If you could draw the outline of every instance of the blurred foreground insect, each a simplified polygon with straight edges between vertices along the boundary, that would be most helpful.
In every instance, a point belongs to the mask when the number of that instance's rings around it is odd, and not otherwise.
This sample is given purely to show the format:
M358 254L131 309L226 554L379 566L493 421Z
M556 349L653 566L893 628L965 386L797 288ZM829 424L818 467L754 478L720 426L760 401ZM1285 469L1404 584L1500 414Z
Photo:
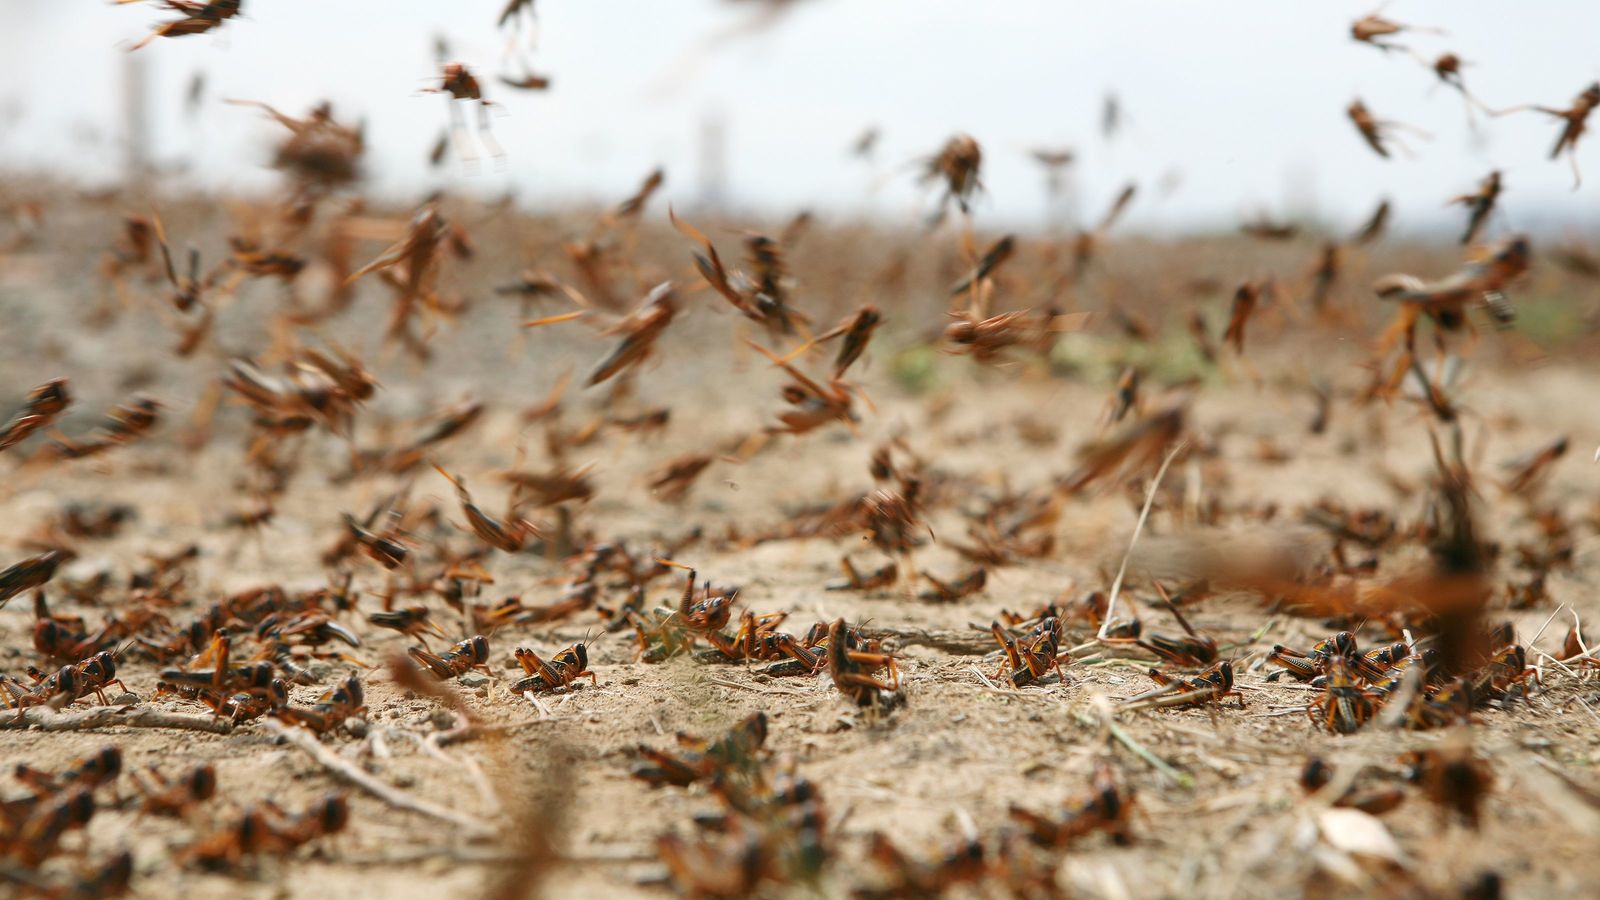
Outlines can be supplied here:
M1359 98L1349 104L1346 111L1348 116L1368 146L1381 157L1389 158L1388 142L1400 143L1393 137L1394 130L1405 129L1410 130L1422 137L1427 137L1426 133L1414 128L1396 122L1377 119Z
M1470 214L1469 222L1460 242L1464 245L1471 244L1477 237L1493 211L1502 188L1500 171L1496 170L1490 172L1483 180L1475 192L1454 197L1448 202L1466 206Z
M74 558L75 554L69 550L51 550L10 565L0 573L0 607L4 606L10 599L27 590L39 587L52 579L60 565Z
M1041 846L1062 849L1094 831L1105 831L1117 845L1126 845L1132 842L1131 826L1134 798L1133 791L1119 785L1109 764L1101 763L1096 766L1090 791L1086 796L1068 799L1060 812L1054 815L1042 815L1013 804L1009 808L1009 816L1022 827L1032 841Z
M47 426L62 414L72 401L67 379L57 378L35 387L28 395L22 408L0 426L0 452L19 443L36 431Z
M748 769L754 764L767 738L768 724L765 713L757 711L739 722L726 733L715 740L699 739L680 733L677 738L683 752L674 754L641 746L638 753L647 761L633 769L632 776L654 787L669 785L683 787L712 778L720 773Z
M604 331L603 335L623 335L622 339L613 351L596 366L587 380L588 385L597 385L624 371L640 365L652 355L655 343L673 319L677 310L672 284L666 281L653 288L633 313Z
M348 803L343 794L328 794L300 813L290 814L271 802L245 808L237 821L198 838L180 854L185 865L214 870L234 870L260 854L285 856L313 840L339 833L345 829L349 820Z
M145 771L137 770L130 773L140 797L140 811L147 815L179 817L189 814L197 805L213 796L217 787L215 771L212 765L201 763L177 778L169 778L153 767Z
M1425 794L1445 811L1456 811L1472 828L1478 828L1481 816L1481 807L1494 784L1494 776L1488 761L1477 756L1461 735L1434 748L1401 754L1400 762L1405 766L1407 779L1419 785Z

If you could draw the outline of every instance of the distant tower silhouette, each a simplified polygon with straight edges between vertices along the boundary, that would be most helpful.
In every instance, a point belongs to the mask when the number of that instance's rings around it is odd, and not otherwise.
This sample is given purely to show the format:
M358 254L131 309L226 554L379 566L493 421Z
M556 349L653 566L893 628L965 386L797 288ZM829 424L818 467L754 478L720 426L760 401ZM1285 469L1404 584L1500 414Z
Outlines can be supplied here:
M725 209L727 201L727 134L723 119L719 113L712 112L705 115L701 121L698 140L699 194L697 201L700 208L712 212L720 212Z
M1295 222L1310 222L1315 220L1320 212L1316 187L1316 169L1304 162L1297 161L1289 163L1285 171L1285 178L1283 210L1287 220Z
M148 107L148 54L124 53L122 57L121 78L124 124L125 180L130 187L141 186L150 173L150 111Z

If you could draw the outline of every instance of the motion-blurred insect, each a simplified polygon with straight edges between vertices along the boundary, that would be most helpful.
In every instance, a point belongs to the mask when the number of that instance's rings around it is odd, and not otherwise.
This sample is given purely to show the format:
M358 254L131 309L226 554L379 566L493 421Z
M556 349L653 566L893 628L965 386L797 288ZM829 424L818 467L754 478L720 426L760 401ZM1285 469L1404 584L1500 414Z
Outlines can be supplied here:
M1065 176L1066 171L1076 159L1076 152L1069 148L1035 148L1029 152L1029 157L1043 168L1045 175L1046 195L1053 199L1061 198L1066 185Z
M665 183L666 171L659 167L654 169L647 175L633 195L625 199L607 213L605 220L612 222L630 219L637 219L642 213L651 199ZM669 219L672 213L669 208Z
M926 571L921 572L922 577L930 584L929 588L919 593L918 598L927 601L944 603L953 602L982 591L987 582L988 572L981 565L961 576L950 581L944 581Z
M1263 281L1248 281L1240 285L1236 290L1233 298L1229 321L1223 337L1223 342L1233 347L1236 354L1243 355L1244 349L1245 327L1257 306L1264 298L1270 300L1274 291L1274 283L1270 279Z
M622 339L613 351L597 365L588 378L587 385L597 385L624 371L640 365L652 355L656 341L671 322L677 310L672 284L666 281L651 290L636 311L604 331L603 335L623 335Z
M409 549L394 536L376 533L367 529L375 522L370 517L365 527L349 514L344 512L343 519L350 539L370 558L382 565L385 569L392 570L403 564L409 555Z
M1081 491L1100 479L1118 472L1133 473L1145 469L1182 435L1185 427L1185 403L1178 402L1167 405L1138 420L1128 423L1107 437L1086 443L1078 450L1078 466L1059 483L1060 490L1069 494Z
M1564 435L1543 446L1503 462L1500 466L1509 473L1504 484L1505 489L1512 494L1532 496L1536 487L1546 479L1554 463L1567 453L1570 439Z
M443 309L437 291L437 281L450 227L432 204L427 204L414 216L404 237L366 265L347 276L344 283L352 284L369 274L379 271L396 294L385 332L385 340L399 340L419 358L427 358L423 340L412 333L411 323L420 303L423 309L438 311Z
M97 456L113 448L134 442L146 436L159 421L160 401L143 394L137 394L124 403L112 408L107 414L105 422L89 438L78 440L58 435L50 446L43 449L37 458L42 460L79 459Z
M0 452L19 443L38 430L47 426L62 414L73 400L66 378L56 378L42 384L30 391L21 409L0 426Z
M1352 243L1362 246L1372 243L1379 239L1386 230L1391 211L1391 203L1386 199L1381 201L1366 221L1355 233L1351 238Z
M1333 241L1327 241L1321 250L1311 276L1312 280L1309 306L1319 313L1325 311L1330 297L1341 273L1343 258L1340 245Z
M709 238L689 223L681 219L669 208L669 219L678 230L699 245L704 252L695 252L693 256L697 269L708 284L746 318L762 326L771 334L792 334L809 320L788 303L788 289L781 249L777 242L763 235L753 235L746 240L750 251L751 274L726 267Z
M166 37L173 38L190 35L206 33L218 28L228 19L235 17L241 12L242 0L157 0L158 4L180 14L181 18L162 23L149 34L134 44L129 50L138 50L157 38ZM116 0L118 4L134 3L142 0Z
M1403 273L1385 276L1374 283L1373 289L1380 298L1398 303L1400 308L1395 321L1379 339L1380 349L1385 349L1402 336L1407 351L1414 351L1416 323L1424 315L1436 323L1441 333L1437 340L1442 347L1442 333L1457 331L1468 324L1465 315L1467 304L1477 302L1486 305L1498 320L1506 313L1490 304L1503 287L1526 271L1530 263L1531 247L1527 237L1517 235L1506 239L1481 258L1470 262L1456 273L1431 283Z
M1405 32L1440 33L1438 29L1407 25L1382 17L1379 10L1360 17L1351 25L1351 36L1356 42L1364 43L1384 51L1405 50L1405 46L1382 39Z
M881 131L875 126L870 126L863 129L851 143L849 149L850 155L863 160L871 160L881 137Z
M302 118L290 116L263 102L229 99L227 104L257 107L288 130L290 134L275 148L273 166L293 178L296 194L305 199L319 198L331 190L355 182L361 175L360 160L365 148L363 128L344 125L335 119L333 105L326 101L315 104Z
M1540 111L1564 120L1565 124L1550 154L1552 160L1557 158L1565 151L1571 161L1575 177L1574 190L1581 184L1581 174L1578 168L1576 153L1577 142L1585 132L1588 117L1600 103L1600 81L1585 88L1567 109L1534 107Z
M165 275L173 290L173 304L181 312L187 312L194 306L203 302L202 292L205 286L200 277L201 259L197 248L191 247L188 256L188 271L181 276L176 269L163 224L159 216L152 215L150 219L156 241L161 252Z
M683 500L692 486L706 469L717 457L707 454L687 454L670 459L648 475L648 485L657 498L666 503L677 503Z
M877 570L866 572L859 572L847 555L841 559L840 564L846 579L840 582L832 582L826 585L826 590L833 591L849 590L868 591L891 586L898 580L898 565L892 561Z
M1101 105L1100 128L1101 135L1108 143L1113 140L1122 129L1126 117L1119 97L1114 93L1108 92L1104 97Z
M802 435L833 422L840 422L852 428L859 419L854 410L854 398L858 388L836 376L825 386L811 378L794 366L753 341L746 341L749 345L765 356L789 375L793 383L785 385L781 391L783 399L794 408L779 413L780 425L766 426L765 433Z
M1453 53L1447 52L1441 54L1433 60L1429 67L1440 83L1448 86L1460 93L1467 110L1469 122L1475 124L1473 115L1475 106L1481 106L1466 87L1461 69L1469 64Z
M994 242L974 264L971 270L952 286L949 293L952 298L957 297L975 287L988 278L1015 254L1016 240L1014 235L1006 234Z
M542 91L550 88L552 81L550 77L531 73L515 78L502 75L497 78L501 83L509 87L521 90Z
M957 134L949 139L937 154L926 159L923 163L924 170L921 179L924 183L943 182L944 190L934 217L935 222L942 220L949 202L954 200L961 211L967 214L971 197L982 188L979 176L982 160L982 150L977 141L969 135Z
M461 102L475 104L476 118L476 138L498 162L503 162L505 153L491 132L491 111L495 104L484 97L480 82L464 64L457 62L444 63L439 85L422 89L426 93L442 93L448 95L451 130L457 154L469 167L476 164L478 156L468 139L467 126L460 107Z
M883 320L883 316L877 307L869 304L863 306L854 314L842 320L833 328L820 334L803 346L785 357L786 361L813 345L820 344L839 337L843 338L834 361L833 376L836 380L843 377L844 372L862 355L876 330Z
M1137 193L1137 184L1129 183L1123 187L1101 218L1091 230L1081 230L1075 237L1072 247L1072 281L1081 281L1097 256L1110 230L1127 210Z
M517 511L514 492L504 522L486 513L473 502L472 498L460 476L452 475L436 464L434 468L456 488L458 499L472 531L483 541L493 547L507 553L515 553L521 551L530 538L538 538L541 534L541 530Z
M368 615L368 620L376 626L394 630L404 635L414 638L423 644L424 650L428 649L425 637L425 633L432 633L442 638L448 635L430 619L428 607L417 605L395 610L374 612Z
M1460 242L1464 245L1472 243L1477 237L1493 211L1502 188L1501 173L1497 170L1493 170L1483 179L1476 191L1452 198L1448 203L1466 206L1470 214L1469 222Z
M527 19L530 23L536 20L535 0L507 0L496 22L497 27L503 28L508 24L518 21L519 16Z

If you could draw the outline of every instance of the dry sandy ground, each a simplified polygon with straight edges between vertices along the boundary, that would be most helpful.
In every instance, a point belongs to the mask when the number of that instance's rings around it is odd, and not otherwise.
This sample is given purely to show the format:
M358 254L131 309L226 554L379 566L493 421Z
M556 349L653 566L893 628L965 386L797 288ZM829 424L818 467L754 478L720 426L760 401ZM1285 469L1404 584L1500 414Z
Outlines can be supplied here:
M1109 759L1139 797L1131 847L1092 837L1062 856L1060 883L1088 897L1278 896L1351 890L1319 867L1313 808L1295 781L1308 752L1340 765L1370 763L1397 777L1396 753L1441 741L1441 733L1326 735L1305 720L1306 692L1265 681L1264 651L1274 643L1307 645L1329 632L1318 621L1268 614L1244 597L1209 600L1191 615L1238 662L1247 708L1126 713L1120 727L1182 777L1165 776L1094 724L1099 702L1148 690L1140 665L1118 660L1070 666L1065 682L998 693L978 678L998 665L984 627L997 614L1106 586L1134 527L1136 499L1115 488L1068 504L1049 557L994 571L983 594L946 606L908 599L902 587L863 595L823 591L844 551L875 559L857 540L766 543L746 550L700 543L685 558L719 583L740 585L743 608L789 612L792 631L840 615L899 633L907 705L881 720L853 711L824 677L771 679L734 665L639 663L625 633L588 645L600 683L547 699L548 715L507 691L517 644L552 653L595 630L587 614L555 628L512 628L491 636L494 680L467 699L503 737L450 746L444 763L401 733L432 733L436 704L402 694L379 667L365 673L372 739L328 738L327 747L404 791L480 819L511 844L528 797L559 797L559 846L569 859L552 875L551 894L662 895L652 839L715 805L703 790L650 789L628 775L637 745L669 746L675 731L712 736L756 709L772 722L768 748L819 785L838 830L821 893L838 896L873 873L861 859L864 834L881 829L914 853L937 853L970 821L985 834L1005 823L1008 803L1046 810L1083 791L1094 763ZM712 534L779 525L788 509L869 489L868 454L880 439L899 432L936 467L987 489L1036 486L1071 468L1071 450L1093 435L1109 389L1103 378L1054 379L1030 367L976 372L968 359L937 359L938 385L919 397L895 385L882 347L864 377L875 404L856 436L836 427L737 464L717 463L679 507L652 500L641 475L675 453L703 450L770 420L781 380L751 360L726 357L726 317L704 316L640 382L643 399L674 406L672 428L649 442L615 434L573 457L594 463L601 494L581 514L581 526L643 546L701 524ZM135 504L140 518L115 539L84 544L71 574L107 567L124 574L148 551L199 542L190 603L264 583L311 587L325 578L317 560L344 511L360 511L399 481L331 482L344 450L332 437L311 442L306 469L257 538L215 527L242 500L233 488L241 451L237 417L194 457L178 453L169 440L223 353L180 364L163 357L167 336L128 313L103 331L73 325L98 287L74 274L69 254L10 257L0 280L0 317L8 326L0 396L14 399L43 378L64 373L81 387L74 430L134 385L171 399L170 422L152 442L96 460L32 471L1 464L0 535L14 545L66 501L95 499ZM105 810L73 846L134 851L140 896L471 896L495 876L497 841L469 841L456 829L352 791L349 831L285 861L266 860L244 879L181 870L172 853L233 807L269 798L294 808L339 785L323 767L257 725L225 735L113 729L88 733L0 732L0 763L52 767L113 742L131 767L214 762L222 790L194 825ZM1600 878L1600 811L1552 771L1599 791L1600 695L1592 678L1544 665L1544 686L1529 703L1485 711L1474 736L1497 778L1479 831L1443 816L1419 794L1383 818L1412 874L1447 897L1482 869L1500 872L1512 897L1580 896ZM1221 491L1230 505L1279 504L1282 523L1319 496L1393 507L1410 520L1419 502L1395 500L1376 464L1417 480L1431 470L1424 420L1414 405L1358 409L1341 395L1326 435L1305 433L1312 405L1303 387L1238 371L1212 376L1193 406L1192 427L1219 448L1203 491ZM484 423L439 453L496 510L504 498L491 473L513 464L520 435L515 410L545 393L569 358L585 366L604 345L546 335L515 347L499 333L513 317L501 308L470 319L430 369L389 361L379 411L403 419L469 394L492 401ZM1592 407L1594 364L1566 358L1532 366L1487 365L1474 373L1467 435L1482 468L1565 432L1574 443L1545 494L1578 521L1600 497L1588 459L1600 436ZM1574 612L1597 620L1595 529L1579 524L1574 567L1551 575L1550 602L1511 616L1526 641L1564 604L1535 647L1555 653ZM547 599L560 567L536 556L495 554L488 595ZM17 674L33 659L27 597L0 611L0 669ZM1521 508L1486 483L1484 527L1507 544L1530 533ZM1364 380L1351 347L1319 344L1314 365L1345 391ZM360 659L374 664L410 642L363 626ZM413 498L455 509L447 484L431 472L416 476ZM966 566L936 541L916 555L917 566L948 575ZM122 678L141 699L155 690L154 665L130 660ZM1255 360L1261 372L1303 372L1310 357L1280 352ZM1059 432L1045 445L1024 443L1015 424L1027 415ZM243 315L222 334L231 351L260 345ZM929 520L935 535L961 535L961 517L946 508ZM1289 459L1262 463L1257 438L1271 436ZM1173 534L1170 518L1157 512L1145 539ZM486 793L459 760L474 758L493 787ZM292 699L309 703L322 688L295 687ZM666 601L674 587L662 579L650 597ZM378 571L364 566L359 582L375 587ZM933 647L911 633L946 635Z

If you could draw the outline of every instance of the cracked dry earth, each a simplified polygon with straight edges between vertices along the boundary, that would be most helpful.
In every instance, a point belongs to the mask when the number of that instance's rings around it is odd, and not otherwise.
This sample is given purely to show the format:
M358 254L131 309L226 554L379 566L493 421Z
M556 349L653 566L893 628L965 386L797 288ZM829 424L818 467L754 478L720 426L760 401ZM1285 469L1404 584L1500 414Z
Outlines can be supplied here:
M653 839L717 807L704 787L653 789L629 776L639 744L670 748L675 731L713 737L757 709L769 717L768 751L819 786L836 848L817 890L835 896L875 879L864 837L880 830L913 854L938 855L969 828L986 835L1006 824L1011 803L1046 811L1084 792L1096 763L1108 761L1138 797L1127 847L1091 835L1060 855L1057 883L1080 895L1109 897L1260 896L1382 891L1388 864L1446 897L1486 869L1500 873L1511 897L1580 895L1600 877L1596 681L1536 655L1544 681L1529 700L1483 710L1471 738L1495 774L1479 829L1471 830L1410 787L1404 804L1383 816L1395 860L1378 864L1318 834L1320 807L1297 784L1307 754L1399 784L1398 752L1439 744L1448 732L1327 734L1308 723L1304 687L1266 680L1271 645L1309 646L1333 630L1318 620L1271 612L1253 597L1220 595L1188 610L1193 626L1216 637L1236 666L1245 708L1144 710L1115 717L1128 742L1110 739L1102 721L1110 703L1151 689L1139 651L1094 653L1036 687L996 689L999 658L986 626L1003 609L1022 611L1108 586L1131 536L1146 483L1104 487L1065 503L1048 556L993 570L983 592L954 603L924 603L901 586L863 593L823 591L844 552L875 566L880 560L858 537L736 545L708 537L678 554L719 584L740 585L739 608L789 614L788 631L842 616L882 636L900 657L906 705L883 716L844 703L827 676L783 678L683 657L645 665L626 631L598 637L592 612L553 626L511 627L490 635L492 678L462 693L488 735L428 753L419 740L440 727L439 704L396 687L381 662L413 642L355 619L369 714L367 738L327 737L323 745L389 785L482 822L487 838L350 790L350 828L285 860L265 859L242 877L184 870L173 854L230 809L269 798L295 810L341 784L326 768L256 723L223 735L114 727L91 732L0 731L0 763L59 767L110 742L123 750L126 768L214 763L220 796L189 823L105 809L71 845L132 850L140 896L473 896L496 878L528 827L552 828L560 857L546 887L583 896L664 895ZM841 427L782 443L740 464L716 463L677 507L652 500L640 476L674 454L705 449L771 418L780 380L747 354L726 355L722 320L708 319L716 339L674 339L638 390L674 408L672 427L658 439L611 435L572 458L593 464L600 495L579 512L579 527L645 549L701 525L709 536L781 526L788 510L870 490L870 450L895 433L973 498L1046 484L1072 467L1072 450L1096 433L1109 382L1051 377L1030 367L975 371L968 359L934 359L939 385L921 396L896 385L881 349L863 379L875 402L856 435ZM156 438L100 459L40 469L8 468L0 508L8 551L63 503L94 499L135 505L139 518L112 540L85 542L65 575L132 571L146 554L198 543L180 616L221 595L270 582L295 590L325 583L318 559L341 520L409 481L412 499L460 520L452 489L432 471L338 483L344 447L330 437L309 444L302 476L277 503L277 517L254 535L217 527L235 505L242 427L225 414L210 444L190 457L170 441L222 354L179 365L137 348L138 325L122 321L77 343L65 329L4 363L7 397L57 373L76 379L83 422L134 385L171 399L171 423ZM1397 498L1382 470L1418 482L1432 471L1425 424L1415 405L1358 407L1341 397L1325 435L1306 434L1311 404L1302 388L1228 372L1211 377L1190 408L1190 429L1210 450L1204 464L1174 466L1129 572L1128 592L1149 626L1172 631L1141 569L1182 529L1174 510L1194 491L1242 508L1277 504L1274 521L1237 523L1252 534L1302 528L1296 510L1325 496L1417 517L1418 501ZM494 510L505 502L493 474L514 464L519 445L538 445L515 412L544 393L567 364L590 365L601 345L542 333L513 349L479 313L451 341L494 348L480 360L458 351L421 370L399 359L382 371L385 415L405 420L471 393L490 402L482 422L437 453ZM1533 368L1500 364L1488 351L1472 386L1468 454L1489 474L1495 462L1567 433L1575 450L1556 466L1543 496L1581 523L1599 496L1587 458L1600 433L1584 398L1595 381L1593 363L1561 358ZM1507 617L1532 649L1557 654L1574 614L1600 618L1595 527L1578 523L1573 566L1550 573L1548 600ZM510 693L516 645L547 655L586 637L598 688L586 681L534 703ZM535 554L493 554L485 599L552 597L562 566ZM947 577L968 568L941 540L965 532L960 506L935 510L914 565ZM1508 546L1532 533L1523 507L1486 480L1480 514L1485 535ZM0 670L18 673L32 660L30 603L22 596L0 612ZM62 297L45 272L12 262L2 300L8 315ZM140 704L195 715L205 710L174 699L153 700L156 666L133 656L119 673ZM1345 390L1364 380L1350 346L1320 348L1318 363ZM1252 359L1259 371L1287 371L1304 364L1288 352ZM320 686L291 688L294 702L311 703L344 667L336 664ZM671 576L651 584L651 602L671 602L679 582ZM357 569L357 587L376 592L383 574L369 563ZM465 626L435 599L436 618L455 639ZM1021 421L1047 422L1047 434L1022 439ZM1287 459L1264 461L1261 439L1272 439ZM237 329L222 339L242 351L252 335ZM529 817L536 803L557 807L552 818Z

